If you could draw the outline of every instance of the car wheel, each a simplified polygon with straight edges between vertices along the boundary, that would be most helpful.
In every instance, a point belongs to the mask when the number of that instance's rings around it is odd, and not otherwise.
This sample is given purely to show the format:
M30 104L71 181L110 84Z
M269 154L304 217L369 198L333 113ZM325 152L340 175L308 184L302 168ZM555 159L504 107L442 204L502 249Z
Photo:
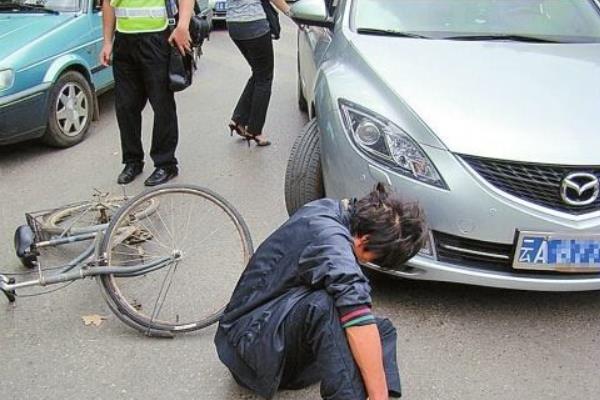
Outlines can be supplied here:
M52 146L61 147L70 147L82 141L86 134L90 126L93 115L93 97L90 85L84 76L78 72L74 71L69 71L62 75L53 86L50 93L49 102L49 116L46 133L43 138L44 142Z
M306 99L303 93L302 84L300 74L299 55L298 53L297 78L297 86L298 106L300 111L304 113L308 113L308 104Z
M305 204L324 197L325 193L324 188L320 155L320 133L316 119L312 119L304 128L302 132L296 139L293 145L287 165L285 177L285 198L288 214L291 215Z

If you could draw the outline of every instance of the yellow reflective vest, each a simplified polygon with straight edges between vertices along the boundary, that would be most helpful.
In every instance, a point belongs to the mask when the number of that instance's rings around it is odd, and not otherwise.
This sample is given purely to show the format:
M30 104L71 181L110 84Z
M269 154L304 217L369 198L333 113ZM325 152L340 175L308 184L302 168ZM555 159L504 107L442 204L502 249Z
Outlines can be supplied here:
M110 4L115 9L116 23L116 31L123 33L133 33L156 32L165 30L168 26L168 22L165 4L165 0L110 0Z

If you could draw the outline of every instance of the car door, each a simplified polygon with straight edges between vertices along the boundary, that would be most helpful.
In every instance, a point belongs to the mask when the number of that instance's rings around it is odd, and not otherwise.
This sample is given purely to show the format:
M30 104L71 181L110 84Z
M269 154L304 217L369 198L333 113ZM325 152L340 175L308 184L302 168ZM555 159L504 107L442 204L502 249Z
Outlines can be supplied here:
M333 34L332 30L328 28L303 25L299 27L298 36L298 70L300 82L304 95L309 104L313 102L315 82L319 66L332 40ZM339 0L328 0L328 8L332 14L337 12L336 7Z
M90 27L90 46L93 50L88 61L91 69L92 79L94 85L97 91L101 91L110 86L113 82L112 68L107 68L101 65L99 59L99 55L103 46L102 10L101 9L102 0L85 0L88 2L87 11Z

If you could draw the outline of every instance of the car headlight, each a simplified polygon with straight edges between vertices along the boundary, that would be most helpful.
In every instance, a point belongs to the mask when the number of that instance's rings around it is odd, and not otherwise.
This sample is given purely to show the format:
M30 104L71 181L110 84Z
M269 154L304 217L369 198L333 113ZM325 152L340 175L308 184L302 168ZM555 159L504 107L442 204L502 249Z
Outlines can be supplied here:
M409 177L440 188L448 188L435 167L419 145L403 130L388 120L362 107L348 101L340 99L339 104L345 126L352 140L358 148L368 156Z
M14 71L10 69L6 69L4 70L0 70L0 91L3 90L8 89L13 86L14 80Z

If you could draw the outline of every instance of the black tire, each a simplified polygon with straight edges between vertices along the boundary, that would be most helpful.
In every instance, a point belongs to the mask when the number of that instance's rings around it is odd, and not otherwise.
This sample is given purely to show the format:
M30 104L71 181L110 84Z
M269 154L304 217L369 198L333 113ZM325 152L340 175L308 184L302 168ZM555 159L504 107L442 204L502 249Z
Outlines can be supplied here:
M81 73L74 71L68 71L59 77L51 89L49 98L48 107L49 107L47 129L42 139L47 144L51 146L63 148L72 146L82 141L85 137L90 127L94 112L94 99L91 87L88 81Z
M296 139L293 145L287 165L285 177L285 198L288 214L291 215L301 207L310 202L324 197L325 193L322 172L320 153L320 135L317 120L313 118L303 129L301 133Z
M299 54L297 56L297 88L298 106L299 110L304 113L308 113L308 104L303 92L301 79L300 75Z
M198 330L219 321L236 281L254 252L249 231L240 214L221 196L207 189L189 185L173 185L152 189L133 198L114 215L100 246L100 254L107 267L149 265L166 256L174 258L167 265L133 276L101 275L99 281L105 298L110 308L122 321L146 334L155 335L161 332L177 333ZM226 246L227 250L207 251L200 246L204 243L220 246L231 243L215 238L208 242L213 235L198 235L197 230L202 228L215 231L223 229L234 233L228 239L238 247ZM151 215L139 221L132 217L137 211L137 206L152 199L158 204L157 210ZM122 231L136 227L147 232L144 239L127 243ZM214 210L228 223L221 225L209 219L209 215L215 217ZM176 211L188 219L183 225L174 219ZM176 307L172 298L166 304L167 292L171 293L178 303ZM129 249L136 246L145 249L139 254ZM206 257L208 262L204 263L193 255ZM125 250L132 251L128 256L118 256ZM214 296L218 297L216 304L209 304ZM229 275L233 277L223 284L223 278ZM226 265L232 265L233 271L225 270ZM215 285L210 281L214 278L218 280L219 285ZM162 222L165 229L160 233L159 226ZM175 274L185 269L183 273L174 278ZM163 291L165 299L159 305ZM199 223L191 218L197 218L204 221ZM187 232L187 228L193 229L194 233ZM197 207L206 202L206 207ZM132 234L132 240L138 239ZM233 259L236 263L227 263ZM155 287L149 290L148 285Z

